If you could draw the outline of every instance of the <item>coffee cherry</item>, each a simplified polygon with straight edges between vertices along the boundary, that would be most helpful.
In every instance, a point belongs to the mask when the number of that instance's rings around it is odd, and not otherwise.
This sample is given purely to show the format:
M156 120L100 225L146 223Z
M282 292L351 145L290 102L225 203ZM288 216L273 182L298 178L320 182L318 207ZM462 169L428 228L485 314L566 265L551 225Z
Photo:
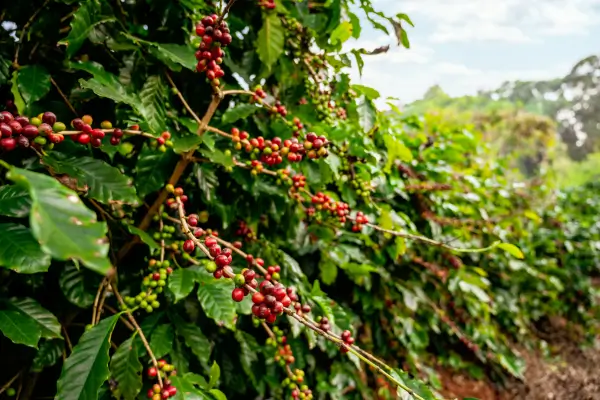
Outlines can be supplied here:
M158 373L157 369L154 367L150 367L147 372L148 376L151 378L156 377Z
M8 138L2 138L0 141L0 146L3 150L7 151L11 151L15 149L17 145L17 141L14 138L10 137Z
M42 117L42 122L47 124L51 126L55 123L57 119L55 114L51 112L45 112Z
M188 240L185 241L183 246L183 250L188 253L192 253L195 249L195 245L193 241L188 239Z
M241 302L244 298L244 292L242 288L234 288L232 292L232 299L236 302Z
M81 119L84 124L91 125L93 122L93 118L89 115L84 115Z

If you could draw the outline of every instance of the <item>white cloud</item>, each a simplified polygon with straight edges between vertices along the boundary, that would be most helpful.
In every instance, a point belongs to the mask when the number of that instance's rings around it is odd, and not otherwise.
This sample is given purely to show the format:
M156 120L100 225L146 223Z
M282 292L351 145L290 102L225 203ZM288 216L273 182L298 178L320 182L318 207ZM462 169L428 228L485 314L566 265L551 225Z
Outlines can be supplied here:
M398 12L407 12L418 25L420 21L431 20L437 28L430 37L432 41L440 43L490 40L512 42L527 42L535 41L544 36L584 34L600 22L600 0L448 0L408 0L401 2L394 0L375 0L375 5L389 13Z

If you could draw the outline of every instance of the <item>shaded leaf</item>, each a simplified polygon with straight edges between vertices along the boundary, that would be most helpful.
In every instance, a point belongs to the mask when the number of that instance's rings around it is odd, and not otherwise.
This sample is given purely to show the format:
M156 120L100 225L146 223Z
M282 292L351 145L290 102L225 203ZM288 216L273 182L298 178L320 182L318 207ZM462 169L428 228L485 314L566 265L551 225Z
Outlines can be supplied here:
M50 75L46 69L40 65L28 65L18 69L17 82L19 91L24 101L28 105L44 97L51 89Z
M70 31L66 38L58 43L67 45L67 57L72 57L81 47L88 36L97 24L115 19L109 15L103 15L106 11L106 7L101 6L106 3L102 1L94 0L85 0L73 15Z
M199 188L202 193L202 196L205 202L212 203L215 198L215 191L217 186L219 182L214 170L210 168L210 166L203 164L194 164L194 174L197 180Z
M83 271L78 270L78 268L71 264L65 266L59 277L59 285L67 300L71 303L81 308L86 308L92 305L94 301L94 286L86 276Z
M240 104L236 106L225 111L223 115L221 120L223 124L230 124L235 122L239 120L242 120L247 118L259 110L260 108L255 105L249 104Z
M29 317L40 326L42 337L50 339L59 338L57 339L62 339L61 330L61 325L55 316L49 311L44 308L36 301L30 298L25 297L23 298L15 298L10 301L9 305L14 309Z
M207 316L213 319L219 324L221 324L231 329L234 329L234 321L236 318L235 304L231 297L231 293L234 287L233 282L229 280L216 280L210 275L201 271L198 275L199 288L198 289L198 298L203 309Z
M189 268L178 268L173 272L169 278L168 283L169 290L174 294L175 302L177 302L186 297L191 293L195 285L195 279L197 272Z
M221 373L219 365L215 362L213 362L212 366L211 366L209 374L210 380L208 384L208 389L210 389L214 388L218 381Z
M174 71L179 71L181 66L193 71L195 70L197 61L194 55L194 49L187 45L169 44L149 43L150 45L149 49L153 55L162 60Z
M108 366L109 360L110 339L120 314L117 314L102 320L92 328L84 333L70 355L65 361L57 386L56 398L64 400L96 399L99 388L108 378L110 374Z
M29 215L31 206L31 199L28 192L25 188L15 185L5 185L0 187L0 215L11 217L21 218Z
M118 382L113 394L117 399L134 400L140 392L142 388L142 376L143 366L139 360L136 348L136 343L133 338L129 338L118 347L110 362L110 371L113 378Z
M274 13L263 13L263 25L258 33L257 46L256 50L259 58L267 68L269 71L283 52L285 39L284 30L279 16Z
M146 146L144 146L137 163L136 168L136 175L135 184L138 190L138 194L143 197L163 187L168 179L177 159L172 152L161 153Z
M161 76L157 75L153 75L146 78L146 81L139 93L139 95L141 102L138 108L141 115L148 124L150 131L157 135L161 133L167 129L166 118L165 94L168 93L168 89L162 80Z
M153 332L150 341L150 347L156 358L160 358L164 356L170 352L173 346L174 333L171 324L162 324L157 327Z
M105 236L107 229L106 224L97 221L95 213L85 207L75 192L63 186L53 178L37 173L21 169L12 168L6 176L22 187L27 188L33 201L30 218L31 230L39 242L43 251L55 258L61 260L75 259L83 262L85 266L99 273L104 274L111 268L110 263L107 257L108 247Z
M128 177L116 168L101 160L95 159L91 157L71 157L61 153L53 152L43 156L43 163L51 167L54 172L60 174L67 174L71 178L77 179L77 187L88 187L87 196L106 204L118 202L134 205L139 203L132 179Z
M53 366L60 360L64 350L64 341L56 339L54 340L46 340L41 343L35 357L32 362L31 371L34 372L42 372L45 368Z
M41 336L41 327L37 322L19 311L9 310L0 310L0 331L6 337L14 343L21 344L32 347L36 347Z
M368 132L374 127L376 119L376 110L373 104L370 100L363 99L358 106L357 110L359 117L359 123L364 132Z
M200 328L200 327L194 324L185 322L180 316L174 316L173 320L178 335L182 337L185 343L192 351L192 352L202 364L207 364L210 358L211 348L210 341L205 337Z
M3 243L0 247L0 266L11 269L19 273L28 274L43 272L47 271L50 265L51 257L43 252L39 244L32 234L30 230L24 226L10 223L0 224L0 243Z
M160 245L146 232L136 227L131 225L127 225L127 230L128 228L129 232L140 237L140 239L152 249L156 250L160 249Z

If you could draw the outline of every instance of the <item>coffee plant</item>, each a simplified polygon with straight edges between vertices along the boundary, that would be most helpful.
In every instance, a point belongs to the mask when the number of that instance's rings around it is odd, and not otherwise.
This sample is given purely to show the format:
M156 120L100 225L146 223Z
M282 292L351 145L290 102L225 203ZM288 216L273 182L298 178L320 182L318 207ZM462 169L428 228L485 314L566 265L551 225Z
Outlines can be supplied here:
M403 117L391 103L392 112L379 112L373 102L381 97L375 89L350 83L347 67L362 68L364 60L390 48L343 50L342 43L360 36L363 23L390 35L390 40L408 48L408 15L389 16L374 9L369 0L314 3L299 0L179 1L46 0L3 4L0 56L0 150L0 267L0 347L3 359L0 394L22 398L99 399L393 398L436 399L440 385L433 367L437 364L498 378L521 377L523 365L512 343L535 343L532 328L541 319L559 314L594 335L595 303L590 278L597 274L599 229L593 222L597 205L585 198L592 190L557 195L549 205L540 200L554 194L546 184L515 185L504 177L504 165L489 161L479 133L434 115Z

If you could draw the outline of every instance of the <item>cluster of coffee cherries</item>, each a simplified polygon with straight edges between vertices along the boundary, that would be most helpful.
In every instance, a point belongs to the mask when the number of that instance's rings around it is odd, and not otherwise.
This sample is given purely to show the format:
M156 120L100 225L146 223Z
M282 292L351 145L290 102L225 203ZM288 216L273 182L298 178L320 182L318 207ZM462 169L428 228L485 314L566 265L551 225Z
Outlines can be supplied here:
M313 399L313 393L306 384L303 384L305 374L303 370L295 369L293 372L291 377L284 378L283 384L288 387L291 391L291 396L293 400L309 400Z
M274 105L272 106L270 111L272 115L273 114L279 114L280 116L285 118L286 117L288 113L286 108L280 101L276 101Z
M250 103L256 103L261 104L263 101L267 96L266 92L264 91L260 85L257 85L254 90L254 94L250 100Z
M258 287L258 282L256 279L256 273L253 269L244 268L241 273L234 276L234 282L237 287L233 289L232 294L232 299L236 302L241 302L244 298L244 297L250 293L250 288L255 289Z
M256 239L256 234L252 229L245 221L239 221L238 226L238 227L235 233L237 236L241 236L246 240L251 241L255 239Z
M354 232L358 232L362 230L363 225L368 223L369 221L367 217L363 212L359 211L356 214L354 221L355 222L353 226L352 225L352 229Z
M27 148L33 145L38 147L45 146L50 149L56 144L64 141L64 136L58 132L64 131L66 127L64 123L58 122L55 114L51 112L46 112L30 119L24 116L16 116L8 111L2 111L0 114L0 149L6 151L11 151L18 147Z
M321 192L319 192L311 197L311 202L316 210L323 211L328 211L332 215L337 217L339 223L344 224L347 220L347 218L350 213L350 209L348 204L340 201L337 202L330 197ZM309 215L311 211L309 207ZM314 211L311 212L314 214Z
M354 338L352 337L352 333L348 330L344 330L341 335L341 339L342 339L344 345L342 345L340 349L342 353L347 353L349 350L348 346L350 346L354 344Z
M167 199L166 202L167 207L174 209L178 209L178 204L175 197L179 197L179 198L182 203L186 203L188 201L188 197L184 193L183 189L180 187L175 188L172 184L168 184L164 187L166 191L174 196Z
M203 17L201 21L196 26L195 32L202 40L195 55L198 62L196 68L198 72L205 72L206 77L214 88L220 86L220 78L224 76L224 72L220 65L223 61L224 54L223 49L233 41L227 23L223 21L218 22L219 18L216 14Z
M255 292L252 297L253 306L252 307L252 313L257 317L264 320L269 323L273 324L276 320L276 318L284 312L284 308L289 307L293 302L298 300L297 294L294 292L293 288L285 288L285 286L280 283L273 284L270 280L264 280L259 286L259 291Z
M276 6L275 0L259 0L258 4L259 4L260 7L271 10L275 8Z
M176 376L176 371L174 365L169 364L164 360L159 360L157 363L158 368L153 366L147 369L147 377L151 379L156 379L159 374L163 380L163 388L157 383L150 388L147 393L147 398L153 400L164 400L173 397L177 394L177 388L173 386L171 380L167 378L167 373L170 376Z
M331 329L331 326L329 321L327 317L323 316L319 317L318 317L316 322L319 324L319 328L324 331L327 332Z

